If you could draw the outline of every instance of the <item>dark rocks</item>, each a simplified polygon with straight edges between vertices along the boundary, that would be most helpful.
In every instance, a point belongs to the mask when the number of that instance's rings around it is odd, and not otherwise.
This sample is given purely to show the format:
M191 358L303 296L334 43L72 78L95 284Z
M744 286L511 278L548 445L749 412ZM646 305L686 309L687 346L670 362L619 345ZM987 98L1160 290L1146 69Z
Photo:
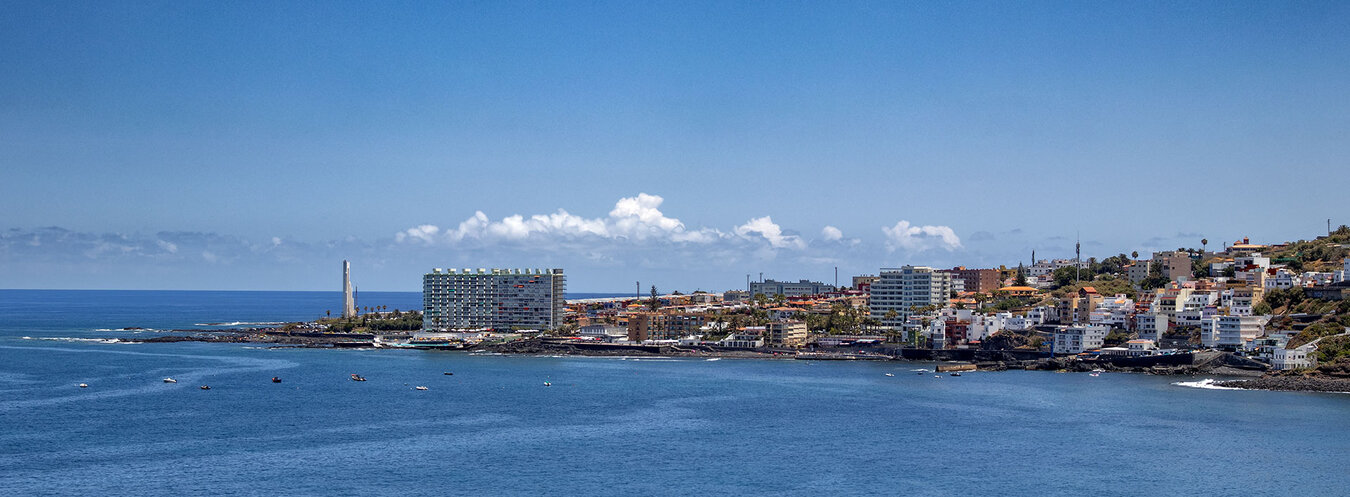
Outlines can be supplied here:
M1350 393L1350 379L1318 376L1284 375L1274 375L1248 380L1241 380L1217 382L1218 386L1248 389L1314 392L1333 392Z

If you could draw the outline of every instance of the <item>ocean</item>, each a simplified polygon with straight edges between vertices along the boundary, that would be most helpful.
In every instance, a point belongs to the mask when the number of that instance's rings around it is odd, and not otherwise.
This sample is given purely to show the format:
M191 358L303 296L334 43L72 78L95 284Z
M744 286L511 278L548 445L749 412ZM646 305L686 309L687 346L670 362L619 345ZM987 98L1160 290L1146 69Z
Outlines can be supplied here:
M189 343L135 344L97 339L164 333L156 330L311 319L341 306L337 292L0 291L0 495L668 495L727 494L822 495L1346 495L1350 480L1343 461L1350 453L1350 395L1202 389L1177 385L1203 379L1108 373L1099 375L1017 371L934 376L929 363L506 356L440 351L273 349L243 344ZM419 294L366 292L360 304L417 309Z

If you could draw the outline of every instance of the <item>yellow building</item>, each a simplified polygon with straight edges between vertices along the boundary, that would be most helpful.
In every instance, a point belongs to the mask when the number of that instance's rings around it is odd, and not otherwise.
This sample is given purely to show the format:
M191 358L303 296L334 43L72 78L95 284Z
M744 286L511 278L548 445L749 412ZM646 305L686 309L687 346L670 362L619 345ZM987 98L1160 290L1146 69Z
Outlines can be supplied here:
M777 347L799 347L805 345L808 334L808 328L804 322L796 321L774 321L766 325L766 338L769 345Z

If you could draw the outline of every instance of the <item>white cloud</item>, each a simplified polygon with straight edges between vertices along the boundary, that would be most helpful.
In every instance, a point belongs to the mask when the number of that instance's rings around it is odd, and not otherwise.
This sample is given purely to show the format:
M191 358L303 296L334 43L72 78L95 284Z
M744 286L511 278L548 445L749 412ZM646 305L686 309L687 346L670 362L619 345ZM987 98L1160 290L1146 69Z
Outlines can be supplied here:
M165 251L172 254L176 254L178 251L178 247L176 244L162 240L157 240L157 245Z
M822 237L827 241L837 241L842 239L843 235L841 230L833 226L827 225L822 230Z
M805 242L795 235L785 235L779 225L773 222L770 215L758 218L753 218L746 223L735 228L734 232L741 237L749 239L762 238L768 242L772 248L782 248L801 249L805 247Z
M395 241L406 243L458 243L466 240L499 241L521 241L535 239L552 240L591 238L615 240L658 241L682 243L706 243L719 239L723 234L713 229L688 230L679 219L668 217L658 209L665 199L659 196L642 193L637 196L621 198L605 218L588 218L575 215L561 209L551 214L526 216L515 214L493 222L481 210L461 223L456 229L442 231L438 226L427 224L408 229L395 235Z
M952 251L962 247L960 239L950 227L926 225L922 226L914 226L905 220L901 220L893 227L883 227L882 230L886 238L886 245L888 252L900 249L908 251L922 251L937 248Z
M397 233L395 236L396 241L400 242L411 241L419 241L429 243L434 241L434 237L439 231L438 226L429 225L422 225Z

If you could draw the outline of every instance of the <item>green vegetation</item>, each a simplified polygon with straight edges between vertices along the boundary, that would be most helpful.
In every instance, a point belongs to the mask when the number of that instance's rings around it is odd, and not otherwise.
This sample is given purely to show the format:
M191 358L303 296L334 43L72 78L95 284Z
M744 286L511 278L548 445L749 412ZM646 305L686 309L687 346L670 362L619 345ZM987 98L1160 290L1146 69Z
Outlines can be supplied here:
M1318 364L1331 364L1350 360L1350 336L1340 336L1325 339L1317 344L1317 349L1315 353Z
M1273 308L1269 303L1265 302L1259 302L1252 307L1252 312L1257 315L1269 315L1274 313Z
M1262 314L1277 314L1281 315L1300 314L1320 315L1327 314L1350 314L1350 300L1334 301L1307 297L1303 288L1296 287L1287 289L1272 289L1266 291L1261 303L1254 307L1252 311Z
M422 329L423 317L421 313L417 311L402 312L396 309L390 313L372 314L366 314L353 318L323 318L318 320L319 324L328 325L328 332L345 333L356 333L380 331L414 331Z
M810 331L836 335L850 335L863 333L866 328L881 325L880 321L870 317L863 308L853 306L841 301L837 301L832 305L830 313L825 315L815 314L798 313L806 323ZM888 313L887 317L892 319L899 314Z
M1119 294L1123 294L1131 298L1135 295L1135 291L1128 279L1107 274L1100 275L1094 280L1086 281L1061 287L1053 291L1052 295L1057 298L1063 298L1077 293L1082 287L1089 286L1094 287L1098 293L1104 296L1113 296Z
M1132 260L1127 255L1122 253L1115 256L1108 257L1098 262L1095 258L1089 258L1089 263L1087 269L1092 275L1101 275L1105 274L1114 275L1123 275L1125 266L1132 264Z
M1291 338L1286 348L1296 348L1320 338L1343 333L1348 325L1350 327L1350 315L1334 315L1327 316L1303 329L1299 334ZM1319 349L1328 342L1323 341L1318 343Z
M1103 340L1103 346L1118 346L1132 339L1136 338L1135 334L1119 329L1114 329L1106 335Z
M1287 264L1293 271L1326 271L1338 267L1346 257L1350 255L1350 251L1345 245L1350 244L1350 227L1343 225L1325 237L1310 241L1301 240L1290 244L1277 250L1272 250L1267 254L1272 260Z
M1161 288L1167 285L1171 280L1161 273L1161 265L1157 264L1153 264L1149 266L1148 276L1139 283L1139 288L1146 290L1151 290Z
M1196 278L1206 278L1211 276L1210 273L1209 264L1202 259L1204 258L1197 258L1192 261L1192 272Z

